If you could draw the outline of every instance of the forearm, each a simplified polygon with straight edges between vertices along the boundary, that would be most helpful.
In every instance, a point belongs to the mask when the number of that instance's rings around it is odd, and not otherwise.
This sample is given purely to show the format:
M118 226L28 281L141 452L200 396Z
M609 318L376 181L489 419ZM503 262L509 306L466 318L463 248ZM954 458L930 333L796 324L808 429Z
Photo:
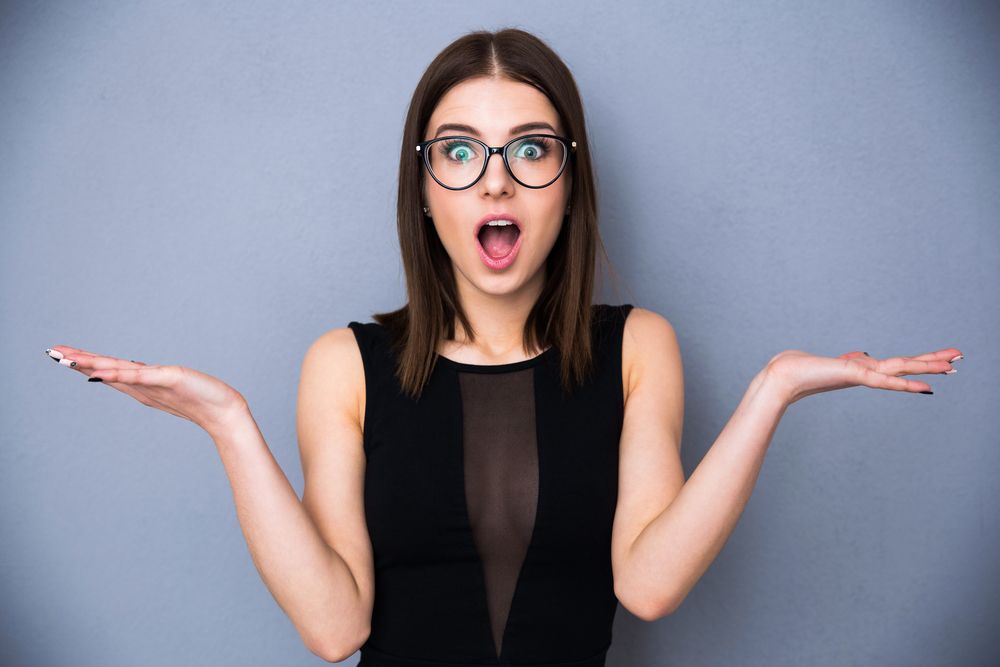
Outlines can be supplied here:
M750 497L772 437L787 405L784 395L769 378L765 369L755 377L737 408L717 439L668 507L647 525L632 544L627 558L625 590L634 591L631 602L650 620L669 614L678 607L716 557L732 532Z
M268 447L248 408L234 415L225 427L212 434L232 488L238 518L253 561L262 579L276 601L298 630L305 644L313 651L352 646L367 629L367 618L362 609L358 588L348 565L323 539Z

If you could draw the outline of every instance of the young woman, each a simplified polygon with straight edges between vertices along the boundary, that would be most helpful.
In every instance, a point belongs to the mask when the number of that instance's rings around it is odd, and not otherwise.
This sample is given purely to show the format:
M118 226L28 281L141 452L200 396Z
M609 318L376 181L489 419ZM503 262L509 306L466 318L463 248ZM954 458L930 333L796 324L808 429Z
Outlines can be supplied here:
M301 503L268 448L241 393L215 378L181 366L147 365L59 345L46 352L61 362L148 405L190 420L205 429L215 442L232 486L239 520L260 576L313 652L332 662L362 651L361 665L380 667L504 664L603 666L618 602L641 619L654 620L675 610L718 554L744 509L776 426L788 405L807 395L854 386L931 394L929 384L902 376L951 372L960 350L949 348L913 357L872 358L860 351L829 359L794 350L776 354L754 378L735 413L691 477L685 482L679 453L683 413L682 363L674 329L664 317L644 308L591 303L598 234L596 194L582 106L572 74L550 47L524 31L467 34L450 45L431 63L413 94L403 135L398 194L398 229L409 294L404 308L324 333L310 346L302 363L297 425L306 487Z

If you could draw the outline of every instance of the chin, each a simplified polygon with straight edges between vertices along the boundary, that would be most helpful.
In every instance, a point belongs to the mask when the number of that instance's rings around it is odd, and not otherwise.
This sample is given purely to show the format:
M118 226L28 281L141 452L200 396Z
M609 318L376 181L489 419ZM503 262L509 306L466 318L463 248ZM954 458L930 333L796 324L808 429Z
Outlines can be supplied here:
M532 282L531 277L536 275L541 267L534 267L534 270L526 272L524 268L514 265L501 272L495 272L481 264L474 269L474 278L471 282L481 292L494 296L499 296L515 294L526 287Z

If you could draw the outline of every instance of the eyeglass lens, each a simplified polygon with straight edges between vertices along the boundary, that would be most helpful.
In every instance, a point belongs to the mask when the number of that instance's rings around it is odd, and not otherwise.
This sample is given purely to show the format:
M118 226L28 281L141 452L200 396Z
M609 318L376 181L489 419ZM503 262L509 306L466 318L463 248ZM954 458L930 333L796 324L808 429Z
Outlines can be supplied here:
M527 136L519 139L507 147L507 155L511 171L517 180L531 187L539 187L549 184L558 176L566 159L566 148L562 142L551 137ZM428 164L433 175L446 186L452 188L463 188L472 184L480 175L487 152L481 144L463 138L444 138L428 146ZM498 153L496 159L502 158Z

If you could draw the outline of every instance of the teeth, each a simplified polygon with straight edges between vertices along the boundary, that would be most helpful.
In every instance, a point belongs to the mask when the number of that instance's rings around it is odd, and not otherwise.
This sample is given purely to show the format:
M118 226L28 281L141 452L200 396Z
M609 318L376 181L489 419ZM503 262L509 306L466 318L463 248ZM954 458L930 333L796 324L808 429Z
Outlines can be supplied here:
M506 226L514 224L512 221L506 220L494 220L487 223L486 224L490 226Z

